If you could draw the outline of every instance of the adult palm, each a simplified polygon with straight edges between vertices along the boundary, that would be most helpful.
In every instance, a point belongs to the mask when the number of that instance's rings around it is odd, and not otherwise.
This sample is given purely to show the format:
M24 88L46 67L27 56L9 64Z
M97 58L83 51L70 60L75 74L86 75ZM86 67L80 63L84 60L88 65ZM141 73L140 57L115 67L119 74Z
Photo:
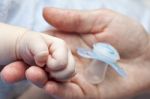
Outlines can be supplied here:
M77 74L70 82L62 84L52 81L46 84L45 88L48 93L52 93L58 96L63 97L68 99L77 97L82 99L89 98L100 98L104 99L106 98L110 99L115 98L121 98L134 95L142 92L147 90L150 84L150 80L148 79L150 74L149 69L150 69L149 65L150 63L148 59L149 57L148 51L149 47L149 36L141 25L136 21L125 16L107 9L103 9L92 11L63 10L52 8L44 8L44 17L48 23L49 23L57 29L52 31L52 30L47 33L63 39L64 39L70 47L76 59L77 65ZM86 81L83 75L84 68L86 68L92 61L84 59L77 55L76 50L78 47L91 48L95 42L103 42L108 43L115 47L119 51L121 58L119 62L118 62L121 67L126 71L128 77L122 78L116 74L113 70L109 68L107 72L105 80L101 84L93 85Z

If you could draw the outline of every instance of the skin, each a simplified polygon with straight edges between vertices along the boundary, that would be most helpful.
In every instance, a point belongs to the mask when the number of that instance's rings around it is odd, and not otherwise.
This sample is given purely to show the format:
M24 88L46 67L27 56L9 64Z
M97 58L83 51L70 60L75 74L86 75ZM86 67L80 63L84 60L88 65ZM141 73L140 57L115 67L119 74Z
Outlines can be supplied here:
M62 83L51 80L47 81L45 85L41 86L47 93L66 99L78 98L79 99L117 99L126 97L130 97L140 93L145 92L150 89L150 81L149 77L150 73L150 63L149 59L150 55L149 51L150 47L149 40L150 42L149 36L140 23L123 15L107 9L102 9L91 11L86 12L73 10L65 10L53 8L45 8L43 14L46 21L50 24L54 26L57 30L49 31L48 34L64 39L71 49L75 58L77 63L76 68L77 73L70 81ZM90 84L84 77L83 74L84 68L90 64L92 60L86 60L78 56L76 52L76 48L80 47L84 47L91 48L93 43L97 42L102 42L109 43L117 49L120 54L121 59L118 62L121 67L126 71L128 77L122 78L119 76L110 68L107 71L105 80L102 83L95 85ZM36 84L37 80L34 78L38 76L40 79L38 83L44 81L47 76L43 70L38 67L31 68L31 67L26 70L23 65L20 71L24 69L27 78L31 78L29 79ZM7 72L11 66L15 66L18 62L7 65ZM9 80L18 81L18 79L14 77L10 77ZM33 69L39 71L36 73L32 72ZM20 78L26 78L23 73ZM8 75L4 71L3 74ZM15 70L19 71L16 67ZM35 77L31 76L35 74ZM30 73L29 71L30 68Z
M68 79L74 75L75 71L75 61L71 53L70 49L69 49L64 41L58 38L42 33L38 33L29 31L24 33L12 32L14 33L14 37L10 37L9 41L6 39L8 35L13 34L10 32L5 31L3 32L7 34L5 36L2 31L1 35L0 33L0 36L5 39L1 39L2 42L5 42L5 45L4 43L0 44L3 49L1 49L0 54L1 55L0 59L0 63L4 63L0 65L5 65L12 62L16 60L21 60L27 64L33 66L33 69L35 65L36 65L41 68L45 69L46 67L47 75L49 72L50 77L58 80L59 81L63 81ZM7 76L3 76L3 71L1 75L2 78L7 80ZM8 72L10 77L12 71L14 72L16 71L12 69L10 73ZM16 68L20 69L18 65ZM30 72L30 69L27 71ZM8 70L6 69L4 68L4 70Z

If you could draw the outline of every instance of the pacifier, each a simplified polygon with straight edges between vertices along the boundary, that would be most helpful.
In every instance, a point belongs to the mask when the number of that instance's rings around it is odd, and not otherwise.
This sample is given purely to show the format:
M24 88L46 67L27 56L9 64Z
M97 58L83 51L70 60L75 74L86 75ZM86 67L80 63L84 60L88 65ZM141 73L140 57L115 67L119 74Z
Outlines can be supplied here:
M119 54L116 49L109 44L105 43L97 43L93 45L93 49L91 50L90 50L83 48L79 48L77 49L77 53L81 56L85 58L92 59L93 59L92 63L88 65L84 72L84 75L86 79L87 80L91 83L94 84L98 84L102 82L104 80L106 71L108 66L111 66L117 73L118 74L122 77L125 77L126 75L125 71L119 66L117 62L120 58Z

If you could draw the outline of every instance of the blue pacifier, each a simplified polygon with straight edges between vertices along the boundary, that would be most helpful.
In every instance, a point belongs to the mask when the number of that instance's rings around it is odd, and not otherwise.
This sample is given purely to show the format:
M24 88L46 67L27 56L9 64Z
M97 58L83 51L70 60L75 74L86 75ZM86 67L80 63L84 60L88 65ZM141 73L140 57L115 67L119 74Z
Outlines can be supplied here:
M77 53L81 56L85 58L93 59L95 60L93 64L92 62L92 66L86 68L89 68L86 71L86 77L87 75L88 79L91 79L90 77L93 77L90 75L94 75L94 78L92 78L93 80L97 80L96 83L100 82L98 75L99 75L100 76L104 76L104 75L106 71L107 66L110 65L120 76L125 77L126 75L125 71L117 64L117 62L120 58L119 54L116 49L111 46L110 44L102 43L97 43L93 45L93 49L91 50L85 49L83 48L79 48L77 49ZM92 83L95 83L95 81L92 81ZM96 74L98 73L98 74L97 76ZM103 80L102 78L101 80ZM94 66L96 67L93 67Z

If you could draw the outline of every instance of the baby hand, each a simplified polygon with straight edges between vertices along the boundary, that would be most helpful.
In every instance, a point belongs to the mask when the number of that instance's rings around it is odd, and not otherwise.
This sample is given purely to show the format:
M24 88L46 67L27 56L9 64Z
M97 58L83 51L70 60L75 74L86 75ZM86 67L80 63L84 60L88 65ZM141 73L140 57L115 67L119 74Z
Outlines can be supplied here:
M46 69L50 74L50 76L57 80L62 81L66 80L74 75L75 71L75 61L72 55L70 50L68 48L64 41L58 38L50 36L45 34L32 32L27 32L29 33L24 33L19 39L16 45L17 46L16 53L16 54L18 58L23 60L26 63L30 65L35 65L43 67L46 65Z

